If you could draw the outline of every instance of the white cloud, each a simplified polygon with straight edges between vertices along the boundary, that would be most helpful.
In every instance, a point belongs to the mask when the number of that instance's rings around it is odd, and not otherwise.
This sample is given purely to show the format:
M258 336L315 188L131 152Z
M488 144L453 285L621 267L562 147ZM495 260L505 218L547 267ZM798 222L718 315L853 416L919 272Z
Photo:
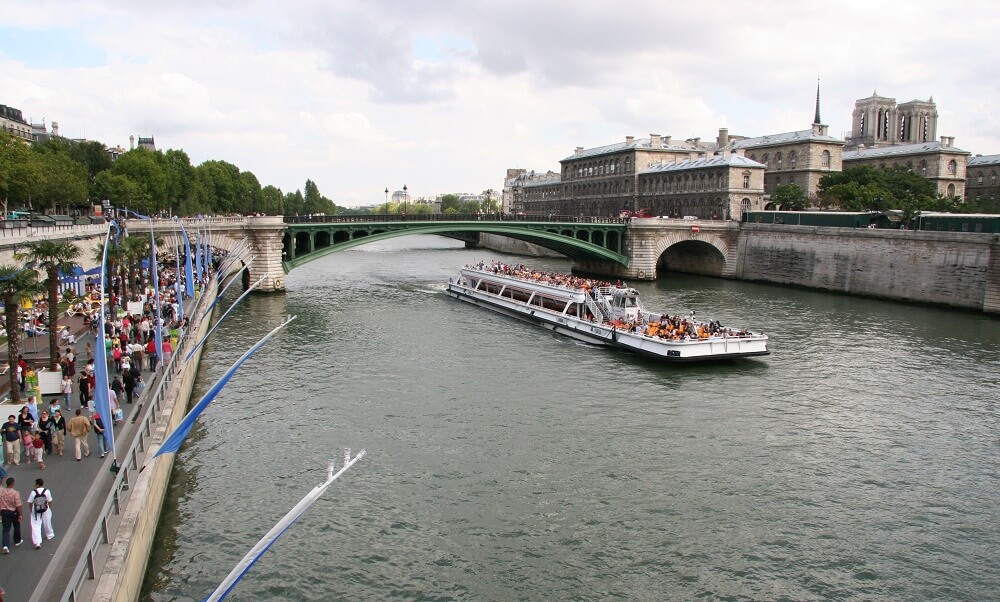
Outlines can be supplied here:
M128 146L128 135L154 135L160 148L184 148L195 162L222 158L256 174L261 182L294 191L312 178L324 194L341 204L379 202L384 188L407 188L417 195L498 188L506 167L552 170L576 146L596 146L650 133L711 139L722 126L737 134L756 135L805 128L811 121L816 76L822 78L823 118L837 136L848 128L854 101L877 91L902 101L934 95L941 113L939 134L956 136L956 145L976 153L1000 153L997 73L1000 57L992 48L998 18L987 1L968 1L961 9L932 2L879 3L845 0L835 6L779 0L737 4L715 0L685 5L648 0L617 4L594 0L477 2L380 0L329 3L319 0L225 2L19 2L0 0L7 27L28 30L47 45L35 54L65 51L58 67L32 57L31 48L5 48L0 28L0 103L18 107L34 119L59 120L62 134ZM72 64L73 55L106 57L104 64ZM65 49L51 48L57 32L73 32Z

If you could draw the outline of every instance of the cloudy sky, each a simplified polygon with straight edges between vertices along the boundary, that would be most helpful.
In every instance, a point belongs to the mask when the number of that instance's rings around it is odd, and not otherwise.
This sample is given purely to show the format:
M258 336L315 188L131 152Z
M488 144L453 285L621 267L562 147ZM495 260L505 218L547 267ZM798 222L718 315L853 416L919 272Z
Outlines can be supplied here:
M735 134L753 136L808 128L812 120L817 76L822 80L822 119L838 137L849 130L854 101L877 92L901 101L934 97L940 114L938 135L956 135L956 145L975 154L1000 154L1000 54L997 50L998 13L991 2L787 1L565 0L294 0L48 1L0 0L0 103L21 109L30 121L58 121L61 135L128 147L128 136L154 136L159 149L184 148L195 164L214 158L228 161L287 192L314 180L323 194L342 206L383 202L383 190L407 187L413 196L500 189L506 168L552 169L577 146L592 147L650 134L714 139L720 126Z

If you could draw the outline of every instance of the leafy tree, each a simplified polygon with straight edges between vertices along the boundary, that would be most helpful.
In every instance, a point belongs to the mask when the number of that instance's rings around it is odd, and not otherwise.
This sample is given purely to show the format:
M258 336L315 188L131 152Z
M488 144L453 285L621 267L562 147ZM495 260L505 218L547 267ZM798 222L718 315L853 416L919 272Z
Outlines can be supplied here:
M109 170L100 172L96 177L93 188L97 196L95 200L109 200L114 207L127 207L131 201L141 196L142 192L138 184L126 175L114 174Z
M459 209L461 213L465 214L478 213L481 209L481 205L479 201L473 200L461 202Z
M167 197L167 175L157 158L158 153L144 148L136 148L124 154L115 161L111 170L112 174L126 176L134 183L137 189L137 195L130 198L121 200L117 205L142 213L150 214L165 208L163 205Z
M190 160L185 151L170 149L163 153L157 153L157 158L167 178L166 187L166 210L170 213L179 212L187 204L195 179L195 168L191 165Z
M407 214L420 215L431 214L433 211L431 206L425 203L408 203Z
M809 203L808 198L804 190L795 184L784 184L776 187L775 191L771 194L770 198L771 202L776 203L782 210L799 211L806 209Z
M41 177L41 163L38 158L24 142L19 139L4 132L0 132L0 198L3 202L4 214L8 211L9 204L12 200L16 207L29 207L31 202L31 191Z
M461 202L458 196L453 194L446 194L441 197L441 210L443 214L449 209L455 209L451 213L458 212L461 208Z
M60 310L58 306L59 296L59 272L72 273L78 264L74 261L80 254L79 248L67 241L44 240L30 243L26 253L19 253L15 255L15 259L28 261L35 264L35 268L45 272L47 289L50 369L55 370L59 369L58 336L57 327Z
M34 197L36 208L44 208L54 211L58 208L62 208L62 213L67 213L69 207L88 204L88 189L87 174L84 166L75 160L67 153L41 153L39 158L42 176L39 180Z
M208 195L206 209L210 211L225 213L232 213L238 211L243 187L239 170L235 165L222 161L213 160L204 162L195 168L197 178L204 186L204 190Z
M240 178L242 191L241 206L239 212L246 216L261 210L262 198L262 189L257 177L251 172L245 171L240 173Z
M34 270L5 265L0 265L0 300L4 305L4 320L7 333L8 356L10 364L8 374L11 399L15 405L21 402L19 386L17 381L15 363L21 355L18 313L21 302L40 292L41 287L37 281L37 275Z
M300 190L297 190L293 193L286 193L284 200L284 211L285 215L301 215L305 213L304 208L305 200Z
M284 212L284 197L280 189L271 185L266 185L261 192L261 206L260 211L266 215L282 215Z

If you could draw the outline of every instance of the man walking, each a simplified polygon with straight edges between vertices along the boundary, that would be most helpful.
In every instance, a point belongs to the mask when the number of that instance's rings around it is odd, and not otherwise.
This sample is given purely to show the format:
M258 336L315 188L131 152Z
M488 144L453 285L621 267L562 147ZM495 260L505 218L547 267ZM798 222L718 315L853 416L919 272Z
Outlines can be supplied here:
M83 409L79 408L75 411L75 415L66 426L69 433L74 438L75 456L77 461L81 461L81 446L85 455L90 456L89 444L87 440L89 434L91 430L91 424L89 419L83 415Z
M21 439L20 426L15 415L10 415L7 422L0 427L4 441L5 453L7 464L19 465L21 452Z
M35 481L35 487L29 495L27 501L31 511L30 521L32 542L36 550L40 549L42 541L42 532L44 528L46 541L55 537L51 522L52 514L51 510L52 496L50 491L44 487L44 480L38 477Z
M5 487L0 487L0 518L2 518L2 554L9 554L11 543L11 531L13 527L13 543L15 547L20 545L22 541L20 528L21 522L22 504L21 495L14 487L15 481L14 477L7 477Z

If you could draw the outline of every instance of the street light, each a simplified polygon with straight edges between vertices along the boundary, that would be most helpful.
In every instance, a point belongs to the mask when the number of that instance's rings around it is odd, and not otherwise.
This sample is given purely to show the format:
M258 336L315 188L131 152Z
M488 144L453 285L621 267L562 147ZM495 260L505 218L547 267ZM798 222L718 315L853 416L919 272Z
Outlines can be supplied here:
M388 200L389 190L386 186L384 193L385 191L385 200L384 209L387 214L388 210Z
M403 211L403 215L405 216L406 215L408 199L408 190L406 185L404 183L403 190L403 207L404 205Z

